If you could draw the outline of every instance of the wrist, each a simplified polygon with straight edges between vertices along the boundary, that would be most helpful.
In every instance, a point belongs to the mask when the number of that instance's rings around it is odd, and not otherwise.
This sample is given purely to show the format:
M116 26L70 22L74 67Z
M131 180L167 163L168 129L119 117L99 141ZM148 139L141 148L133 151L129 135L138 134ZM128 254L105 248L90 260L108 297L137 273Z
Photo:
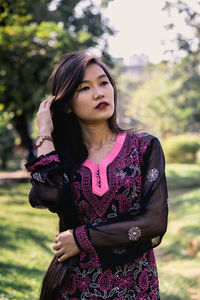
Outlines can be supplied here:
M52 143L53 143L53 140L51 136L47 135L39 135L36 140L36 148L40 147L43 143L43 142L47 140L48 141Z
M50 138L52 133L50 131L46 130L40 130L38 134L38 136L50 136Z

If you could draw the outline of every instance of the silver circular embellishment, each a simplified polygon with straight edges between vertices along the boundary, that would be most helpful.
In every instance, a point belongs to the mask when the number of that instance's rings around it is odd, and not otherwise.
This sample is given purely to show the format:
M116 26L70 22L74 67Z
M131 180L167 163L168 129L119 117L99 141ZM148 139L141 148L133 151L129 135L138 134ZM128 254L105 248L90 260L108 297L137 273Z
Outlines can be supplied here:
M130 228L128 232L128 236L129 240L135 241L138 240L141 235L141 231L139 227L135 226L131 228Z
M150 170L149 169L147 176L146 176L149 181L152 182L156 180L157 180L157 179L159 175L159 170L155 168L154 168Z
M66 181L69 182L69 179L67 174L65 172L63 175ZM75 178L74 177L74 179L75 179Z
M32 178L36 180L37 181L42 182L40 183L45 183L45 179L42 177L41 173L37 172L36 172L32 174Z
M167 207L170 208L170 200L171 199L167 198Z

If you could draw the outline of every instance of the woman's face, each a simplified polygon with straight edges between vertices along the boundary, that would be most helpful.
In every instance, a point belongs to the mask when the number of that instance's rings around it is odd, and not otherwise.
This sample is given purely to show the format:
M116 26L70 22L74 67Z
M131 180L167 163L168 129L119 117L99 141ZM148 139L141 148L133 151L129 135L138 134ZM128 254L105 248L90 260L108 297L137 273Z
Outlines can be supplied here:
M90 124L105 122L107 120L113 115L114 111L114 89L104 71L101 67L96 64L90 64L86 69L83 78L82 83L79 85L75 94L75 99L72 105L72 110L75 114L79 120L85 123Z

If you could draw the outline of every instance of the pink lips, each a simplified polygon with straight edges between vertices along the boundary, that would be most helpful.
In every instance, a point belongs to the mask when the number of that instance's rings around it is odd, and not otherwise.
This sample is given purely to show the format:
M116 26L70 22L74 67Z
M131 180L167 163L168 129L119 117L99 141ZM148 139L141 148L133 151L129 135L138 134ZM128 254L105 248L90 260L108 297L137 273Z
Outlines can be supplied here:
M103 109L109 105L106 101L103 101L99 103L95 108L96 109Z

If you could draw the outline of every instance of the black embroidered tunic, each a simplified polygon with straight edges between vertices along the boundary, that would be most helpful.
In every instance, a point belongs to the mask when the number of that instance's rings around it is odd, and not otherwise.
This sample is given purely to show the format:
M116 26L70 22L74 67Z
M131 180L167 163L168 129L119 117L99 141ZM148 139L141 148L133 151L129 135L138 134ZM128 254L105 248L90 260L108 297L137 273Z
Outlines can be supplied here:
M153 248L159 245L166 230L168 209L164 156L158 139L146 133L138 133L128 132L126 133L118 134L116 142L110 153L98 164L88 160L84 162L74 176L71 186L71 194L77 210L81 226L76 227L73 232L77 245L81 251L78 262L72 266L58 295L56 300L69 299L113 299L117 300L124 299L160 299L156 264L154 256ZM32 173L32 178L36 181L43 181L42 173L38 172L38 166L47 165L53 161L59 164L59 158L55 155L45 156L28 168Z

